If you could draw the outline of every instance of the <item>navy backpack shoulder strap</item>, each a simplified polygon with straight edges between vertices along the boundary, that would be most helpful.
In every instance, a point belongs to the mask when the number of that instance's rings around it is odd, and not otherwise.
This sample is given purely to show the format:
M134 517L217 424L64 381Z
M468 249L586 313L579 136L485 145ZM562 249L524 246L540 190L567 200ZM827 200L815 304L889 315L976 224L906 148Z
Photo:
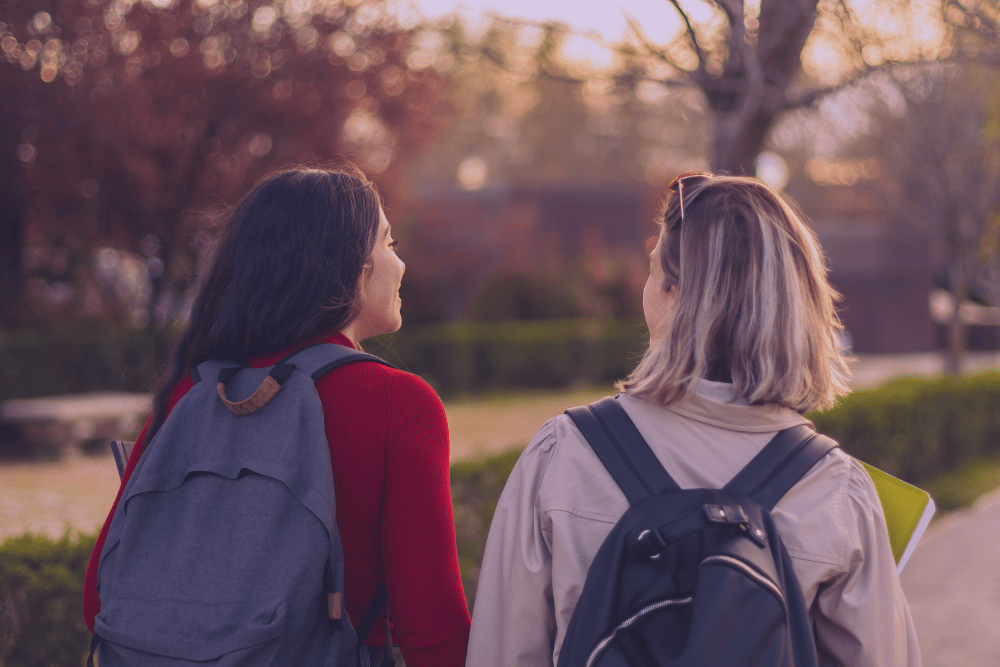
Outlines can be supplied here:
M723 489L752 498L770 511L777 503L817 462L838 445L835 441L814 431L809 425L801 424L779 432Z
M569 408L566 413L576 425L631 504L646 497L667 491L679 490L680 488L661 464L628 415L615 398L605 397L587 406Z

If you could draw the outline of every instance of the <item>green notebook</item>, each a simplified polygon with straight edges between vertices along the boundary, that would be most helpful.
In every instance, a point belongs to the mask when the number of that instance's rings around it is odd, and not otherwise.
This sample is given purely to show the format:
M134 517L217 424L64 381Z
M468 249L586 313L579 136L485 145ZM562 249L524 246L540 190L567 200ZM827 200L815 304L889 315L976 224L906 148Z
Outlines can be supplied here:
M928 493L866 463L862 463L868 471L880 498L887 525L892 551L897 563L897 571L901 572L930 521L935 511L935 505Z

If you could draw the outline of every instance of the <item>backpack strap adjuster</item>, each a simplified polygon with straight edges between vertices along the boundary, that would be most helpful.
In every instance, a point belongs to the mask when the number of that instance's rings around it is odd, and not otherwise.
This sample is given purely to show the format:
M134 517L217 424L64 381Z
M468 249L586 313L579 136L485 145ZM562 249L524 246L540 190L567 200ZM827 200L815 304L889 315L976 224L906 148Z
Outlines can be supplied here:
M656 529L647 529L642 531L636 539L627 543L627 549L630 557L635 560L642 562L646 562L657 559L660 553L667 545L667 543Z

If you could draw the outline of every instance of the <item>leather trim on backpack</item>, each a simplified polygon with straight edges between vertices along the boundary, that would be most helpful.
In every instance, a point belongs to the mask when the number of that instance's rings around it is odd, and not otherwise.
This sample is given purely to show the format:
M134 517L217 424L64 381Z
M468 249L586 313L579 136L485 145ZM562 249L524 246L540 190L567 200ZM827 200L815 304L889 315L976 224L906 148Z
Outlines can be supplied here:
M217 392L220 398L229 410L238 415L245 415L253 413L268 403L281 390L281 385L269 374L254 393L244 401L234 402L227 399L223 382L217 383Z

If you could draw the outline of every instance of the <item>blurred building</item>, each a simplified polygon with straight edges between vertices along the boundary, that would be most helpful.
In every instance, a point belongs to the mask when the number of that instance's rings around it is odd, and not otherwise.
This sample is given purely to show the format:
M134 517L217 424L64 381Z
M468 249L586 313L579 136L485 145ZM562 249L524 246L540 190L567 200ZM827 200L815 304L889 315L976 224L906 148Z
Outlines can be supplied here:
M545 273L565 268L585 247L624 248L642 253L643 241L656 231L653 221L657 200L656 194L638 186L622 185L530 185L487 186L473 191L438 187L417 189L408 195L408 217L418 223L409 230L407 255L413 259L409 269L431 283L446 302L450 317L462 317L478 288L492 275L501 272Z
M450 258L437 266L439 284L448 284L458 300L486 276L499 270L536 270L547 263L569 261L594 239L608 247L629 247L641 252L645 239L655 232L653 220L663 193L632 185L532 185L486 187L472 192L448 188L418 190L412 194L412 215L418 222L423 245L438 258ZM940 325L933 320L929 304L934 285L935 259L930 233L894 220L876 198L855 187L825 187L809 200L806 213L823 246L834 287L844 296L839 310L856 354L930 351L940 347ZM996 338L974 331L972 344Z
M850 335L854 351L861 354L929 351L936 348L936 330L929 312L929 297L933 284L930 243L926 235L882 219L824 217L813 220L813 227L820 239L830 268L830 281L843 297L840 306L841 319Z
M818 186L814 184L809 195L800 199L827 257L830 281L844 298L839 305L841 318L852 340L854 352L861 354L929 351L937 348L937 330L928 310L935 270L931 240L927 230L918 229L896 220L870 188L839 185Z
M440 187L421 188L412 193L411 206L415 215L426 228L466 238L469 243L473 242L470 236L520 236L527 233L543 236L555 241L561 252L570 255L578 251L585 236L597 233L609 246L624 245L642 247L642 242L655 231L653 220L658 196L648 189L635 185L602 184L596 185L552 185L534 184L491 186L472 191ZM517 248L507 248L508 252L518 255Z

